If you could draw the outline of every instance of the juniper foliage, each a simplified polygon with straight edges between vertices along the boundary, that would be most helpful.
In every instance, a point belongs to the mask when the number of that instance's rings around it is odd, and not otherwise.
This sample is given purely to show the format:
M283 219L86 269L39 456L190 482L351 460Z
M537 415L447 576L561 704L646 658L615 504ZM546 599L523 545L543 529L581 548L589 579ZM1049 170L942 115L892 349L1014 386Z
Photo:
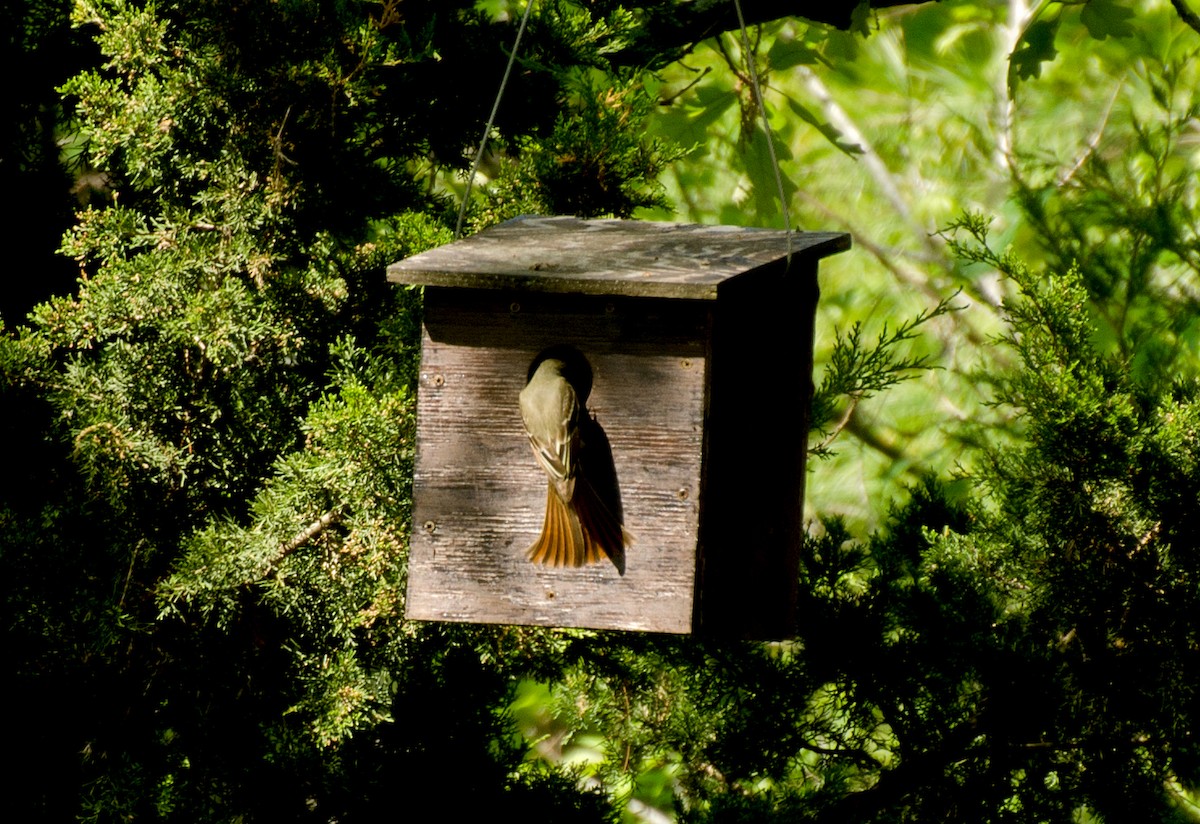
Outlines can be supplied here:
M63 85L80 153L105 181L62 243L79 282L0 336L0 413L7 442L24 450L23 472L2 475L0 565L15 740L27 742L7 808L32 820L369 821L439 805L447 816L613 821L642 807L671 809L684 821L1061 821L1183 818L1196 784L1197 552L1193 515L1200 500L1200 412L1192 322L1173 313L1192 306L1196 219L1178 147L1193 116L1164 76L1162 129L1147 126L1129 179L1112 158L1096 157L1070 189L1023 180L1025 217L1055 256L1037 270L989 246L985 218L967 215L947 233L964 262L1003 273L1014 287L1002 349L1014 364L989 377L1001 429L972 433L987 449L977 475L928 479L875 535L853 535L835 519L814 528L803 549L800 636L786 643L737 645L654 636L403 622L420 294L386 287L383 264L448 240L463 169L486 118L515 25L504 3L171 3L89 0L75 5L75 23L96 41L103 57ZM713 4L544 3L499 117L489 185L470 206L475 227L527 209L625 216L662 198L655 178L676 150L643 130L653 79L641 70L676 58L721 19ZM860 326L843 333L814 408L823 450L842 410L929 364L903 345L952 304L945 302L870 339ZM601 755L593 765L562 766L588 742ZM1116 230L1098 246L1079 215ZM1120 6L1096 3L1090 20L1122 19Z

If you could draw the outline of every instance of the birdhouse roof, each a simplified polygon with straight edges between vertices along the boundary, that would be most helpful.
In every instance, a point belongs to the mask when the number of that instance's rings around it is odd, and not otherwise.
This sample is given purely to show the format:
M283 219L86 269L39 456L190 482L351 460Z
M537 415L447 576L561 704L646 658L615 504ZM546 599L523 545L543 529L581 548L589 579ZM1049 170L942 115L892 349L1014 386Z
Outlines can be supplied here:
M571 294L613 295L714 300L723 284L752 272L784 265L789 256L789 237L785 231L740 227L609 219L587 220L571 217L526 216L509 220L472 236L390 264L387 271L388 280L395 283ZM791 263L810 265L821 258L850 248L850 235L841 232L796 232L790 238Z

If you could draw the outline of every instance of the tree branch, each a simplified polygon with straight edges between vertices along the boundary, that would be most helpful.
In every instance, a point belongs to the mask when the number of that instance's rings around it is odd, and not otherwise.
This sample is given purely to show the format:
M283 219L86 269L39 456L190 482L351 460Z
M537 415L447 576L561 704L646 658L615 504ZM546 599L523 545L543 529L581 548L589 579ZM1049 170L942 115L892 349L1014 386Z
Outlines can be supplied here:
M269 565L273 569L289 555L318 536L341 517L341 508L336 508L325 513L281 546L279 552Z
M618 55L614 55L614 65L657 65L673 62L692 50L698 43L723 33L740 29L735 5L727 0L709 0L705 2L658 4L647 3L641 10L644 20L641 36ZM758 0L743 9L746 26L752 26L787 18L800 18L846 30L852 25L855 11L860 4L859 0L836 0L823 4L798 4L793 0ZM870 8L878 9L911 4L900 0L870 0ZM918 2L936 2L936 0L918 0Z
M1200 33L1200 15L1198 15L1187 5L1186 0L1171 0L1173 6L1183 22L1194 30Z

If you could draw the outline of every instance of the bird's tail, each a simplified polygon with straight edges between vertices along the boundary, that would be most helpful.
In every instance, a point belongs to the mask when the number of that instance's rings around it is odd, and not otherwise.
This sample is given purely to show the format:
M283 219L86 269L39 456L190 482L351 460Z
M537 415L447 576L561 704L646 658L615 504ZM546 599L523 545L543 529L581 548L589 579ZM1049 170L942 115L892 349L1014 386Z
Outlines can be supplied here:
M538 539L527 551L527 557L534 562L557 567L568 566L575 567L598 562L608 556L623 575L625 566L625 549L634 540L585 479L580 478L575 485L571 502L564 501L552 484L548 485L546 512L542 531Z
M581 565L592 562L599 558L588 558L580 520L572 505L564 501L551 482L548 487L544 524L538 539L527 551L527 557L534 562L556 567Z

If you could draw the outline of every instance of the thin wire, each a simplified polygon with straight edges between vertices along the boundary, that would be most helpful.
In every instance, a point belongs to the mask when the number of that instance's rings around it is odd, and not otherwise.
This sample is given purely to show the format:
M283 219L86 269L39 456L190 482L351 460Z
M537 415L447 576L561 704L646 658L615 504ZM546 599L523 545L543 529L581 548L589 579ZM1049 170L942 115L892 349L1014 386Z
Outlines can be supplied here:
M743 52L746 56L747 67L755 100L762 118L770 158L773 168L786 233L787 245L786 265L789 269L793 252L791 219L784 189L781 171L774 144L773 134L762 95L754 55L751 51L749 39L740 1L733 0L740 28Z
M519 45L528 21L534 0L528 0L516 36L502 79L477 152L469 173L465 190L459 211L454 235L456 239L460 237L467 207L476 173L481 162L490 133L516 57Z

